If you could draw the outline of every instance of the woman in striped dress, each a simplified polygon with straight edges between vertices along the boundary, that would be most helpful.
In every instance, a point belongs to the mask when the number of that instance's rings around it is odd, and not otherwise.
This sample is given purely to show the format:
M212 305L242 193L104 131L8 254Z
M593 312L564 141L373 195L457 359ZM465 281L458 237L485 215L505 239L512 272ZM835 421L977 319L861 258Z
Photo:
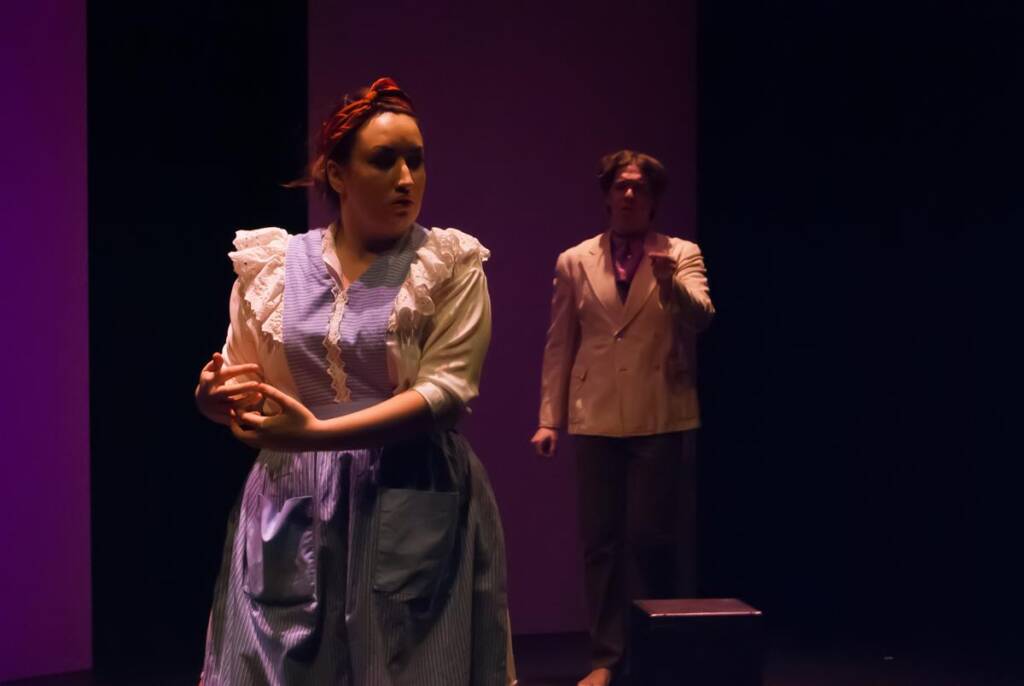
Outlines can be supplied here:
M484 469L453 424L476 393L490 333L490 307L482 264L489 253L475 238L454 229L425 229L416 223L425 184L423 143L411 102L391 79L380 79L356 97L348 97L323 126L308 180L338 207L338 219L328 227L293 236L278 227L238 232L231 257L237 276L231 298L231 321L224 349L204 367L196 393L199 410L260 451L232 515L209 622L202 683L206 686L314 685L319 686L505 686L514 682L506 596L504 545L499 515Z

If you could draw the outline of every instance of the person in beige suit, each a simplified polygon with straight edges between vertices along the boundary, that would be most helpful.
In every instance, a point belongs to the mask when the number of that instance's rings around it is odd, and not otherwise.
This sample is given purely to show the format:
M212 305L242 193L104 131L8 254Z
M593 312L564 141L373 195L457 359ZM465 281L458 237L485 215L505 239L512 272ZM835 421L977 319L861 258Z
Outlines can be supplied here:
M539 426L531 442L543 457L554 456L562 428L575 436L580 529L584 548L585 588L589 612L593 670L579 682L581 686L607 686L621 669L626 645L626 623L630 598L695 596L696 466L693 435L700 422L694 370L695 334L707 327L714 314L701 252L695 243L655 232L651 224L668 178L661 163L649 156L625 149L601 159L599 179L608 210L609 229L561 253L556 262L550 325L544 350Z

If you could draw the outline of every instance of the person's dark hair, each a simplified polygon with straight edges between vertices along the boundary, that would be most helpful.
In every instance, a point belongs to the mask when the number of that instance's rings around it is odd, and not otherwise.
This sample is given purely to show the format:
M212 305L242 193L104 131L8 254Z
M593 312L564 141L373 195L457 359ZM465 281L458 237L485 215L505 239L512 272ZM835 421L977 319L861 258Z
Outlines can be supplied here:
M383 112L390 112L408 115L417 119L411 100L391 78L383 77L375 81L370 87L345 95L341 102L321 125L314 156L304 177L284 185L289 188L302 187L312 187L323 197L336 207L339 197L330 186L327 176L327 163L331 160L342 166L350 160L357 132L373 117Z
M663 164L652 156L631 150L625 149L603 156L599 162L598 179L603 194L607 196L617 175L621 169L634 163L640 170L651 191L654 204L656 208L667 186L668 178L667 173Z

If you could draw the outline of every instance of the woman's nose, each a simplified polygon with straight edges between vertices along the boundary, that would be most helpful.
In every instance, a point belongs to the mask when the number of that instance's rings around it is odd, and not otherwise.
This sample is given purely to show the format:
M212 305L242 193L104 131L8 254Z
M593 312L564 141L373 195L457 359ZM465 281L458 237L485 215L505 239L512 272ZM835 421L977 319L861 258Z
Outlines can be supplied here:
M398 183L399 187L408 187L413 185L414 181L408 164L403 159L400 163L400 170Z

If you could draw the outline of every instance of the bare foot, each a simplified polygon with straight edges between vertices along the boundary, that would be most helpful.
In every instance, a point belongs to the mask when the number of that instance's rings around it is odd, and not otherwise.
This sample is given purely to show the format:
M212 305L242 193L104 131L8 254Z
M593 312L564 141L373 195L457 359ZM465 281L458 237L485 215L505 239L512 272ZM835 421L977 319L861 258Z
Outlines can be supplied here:
M579 681L577 686L609 686L612 674L610 669L606 668L596 668L585 677Z

